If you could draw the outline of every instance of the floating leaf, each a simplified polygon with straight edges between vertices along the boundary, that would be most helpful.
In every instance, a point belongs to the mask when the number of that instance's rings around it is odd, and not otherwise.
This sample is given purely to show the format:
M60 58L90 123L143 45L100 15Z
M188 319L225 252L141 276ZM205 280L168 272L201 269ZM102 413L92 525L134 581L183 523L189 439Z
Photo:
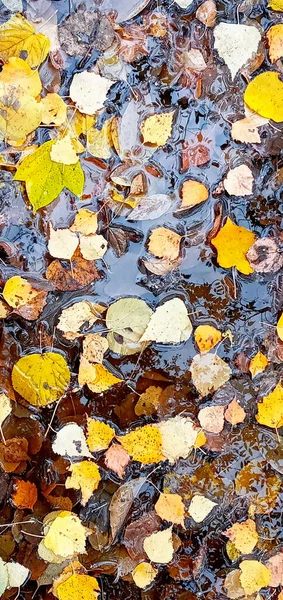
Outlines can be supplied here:
M130 456L135 460L145 464L149 464L156 463L163 460L162 447L162 435L158 429L158 428L152 425L145 425L134 430L129 433L122 436L118 436L117 438Z
M220 57L226 62L231 74L233 80L236 75L257 53L259 44L261 40L261 34L258 28L254 26L221 22L214 28L215 47L218 52Z
M152 231L149 238L148 245L148 249L150 253L159 258L163 258L171 260L174 260L178 258L180 250L181 236L177 233L170 229L163 227L159 227Z
M104 455L105 463L107 468L113 471L122 479L124 475L126 468L130 461L130 456L123 447L119 444L112 444L108 449Z
M89 449L93 452L98 452L107 449L113 439L115 435L115 430L106 423L97 419L87 418L87 442Z
M7 280L4 287L3 292L3 296L6 302L13 308L19 309L18 308L25 305L33 300L37 296L38 291L33 288L27 280L19 276L14 276Z
M47 550L49 550L58 556L68 558L80 553L85 553L86 539L89 534L88 529L84 527L78 516L68 511L58 511L53 521L44 526L44 535L43 544Z
M215 406L208 406L200 410L198 414L198 419L202 428L211 433L219 433L223 430L224 424L224 413L225 407L223 406L213 405Z
M156 576L158 572L150 563L146 562L140 562L135 568L132 573L132 576L135 583L139 588L144 589L152 583Z
M204 496L196 494L191 500L189 507L189 514L197 524L201 522L210 514L213 509L217 504Z
M17 508L22 509L28 509L33 510L34 505L36 502L38 497L37 488L35 484L28 481L21 480L17 479L15 482L15 491L12 496L13 503Z
M96 234L98 225L98 220L97 213L91 211L87 209L80 209L76 215L73 223L69 230L88 236L86 235Z
M161 519L175 524L184 526L185 508L182 498L179 494L175 494L161 493L155 505L156 512Z
M172 209L172 200L170 196L163 194L154 194L154 195L141 198L135 206L127 218L131 221L147 220L151 220L156 219L162 216Z
M224 416L226 421L227 421L233 425L235 425L244 421L246 416L246 413L239 403L235 397L229 404L225 412Z
M141 125L141 131L143 138L144 144L150 144L159 147L165 145L167 141L171 134L174 114L175 114L175 111L170 111L172 112L154 114L149 116L144 119Z
M94 234L96 235L86 235L88 236L80 235L80 252L84 259L89 260L97 260L102 258L106 252L108 244L105 238L101 235Z
M138 495L143 486L146 481L146 477L140 477L127 482L119 487L113 495L109 506L110 518L110 523L112 538L114 540L122 527L132 505L134 500Z
M162 452L164 459L168 459L170 463L173 463L180 458L187 458L193 449L195 443L199 432L199 428L195 427L192 421L189 417L182 417L178 415L177 416L161 422L156 425L161 435L162 441Z
M261 143L261 139L258 130L258 125L254 122L252 118L243 118L243 119L236 121L232 124L231 131L232 139L238 141L245 143Z
M249 370L253 378L259 373L263 372L266 368L268 364L268 360L265 355L260 352L259 352L250 360Z
M192 325L188 315L187 309L183 301L178 298L173 298L158 307L151 317L149 322L145 331L140 339L140 342L145 342L152 341L165 344L176 344L188 340L192 332Z
M67 133L64 137L57 139L51 148L50 155L51 160L54 162L65 165L75 165L78 161L78 157L70 135Z
M193 383L201 396L205 396L215 391L227 382L230 378L232 372L228 364L215 354L205 354L203 355L196 355L193 359L190 368Z
M254 177L251 171L247 165L241 163L241 165L229 171L226 178L224 180L224 186L227 192L231 195L240 196L244 196L251 195L253 190Z
M113 83L114 82L93 72L84 71L75 74L70 86L70 96L79 111L88 115L94 115L98 110L102 108L108 92Z
M279 428L283 426L283 405L282 401L283 395L283 387L280 381L272 392L263 398L261 403L258 404L258 412L256 416L257 421L261 424L273 428Z
M35 98L39 95L42 89L42 84L37 70L33 70L26 61L21 58L11 57L7 63L2 66L2 70L0 74L0 82L12 84L15 88L20 87L25 93L30 95Z
M0 56L6 63L10 57L21 57L21 55L26 55L26 61L30 67L37 67L45 60L50 48L50 43L47 37L41 33L36 33L34 26L20 14L14 15L0 27Z
M70 263L63 263L58 260L52 261L48 267L46 273L46 278L51 281L57 289L64 291L72 291L82 289L94 281L100 278L100 274L97 270L95 261L88 261L81 257L75 255Z
M89 334L84 338L83 345L83 355L86 360L91 363L102 363L105 353L108 349L108 344L107 339L103 337L98 334Z
M49 125L53 124L58 126L63 124L66 120L67 116L67 107L63 99L58 94L54 93L48 93L45 97L41 99L42 117L42 123Z
M243 274L248 275L252 273L253 269L250 265L246 257L247 252L256 239L254 233L244 228L233 223L229 217L228 218L225 224L211 241L217 250L217 259L220 266L224 268L230 268L234 266Z
M58 431L55 439L52 445L52 450L61 456L65 456L70 458L77 457L91 457L91 454L87 446L86 439L83 431L81 427L76 423L69 423Z
M42 116L42 110L40 104L29 94L22 89L11 84L0 82L0 131L8 144L17 146L24 143L28 134L34 131L40 124Z
M144 393L141 394L135 406L135 412L137 416L145 415L150 416L155 413L159 404L159 400L163 390L161 387L149 386Z
M250 554L254 549L258 541L258 534L256 528L255 522L251 519L247 519L246 521L236 523L230 528L222 533L229 538L239 552L243 554Z
M239 566L241 571L240 580L242 586L244 590L246 595L251 595L258 591L262 588L268 586L271 578L271 575L267 567L262 564L258 561L254 560L243 560Z
M70 372L66 361L61 354L53 352L49 352L44 354L31 354L21 357L13 367L12 376L12 383L15 390L26 400L31 404L35 406L45 406L59 399L67 389L70 382Z
M198 181L192 180L186 180L183 184L181 190L181 196L182 200L181 204L180 209L185 209L192 208L197 205L207 200L209 196L208 190L204 184Z
M201 353L205 353L209 351L219 343L222 339L222 335L220 331L214 327L209 325L201 325L196 328L195 333L195 341L197 345L198 349Z
M172 527L168 527L170 528L152 534L146 538L145 538L143 546L146 553L149 559L153 562L157 563L166 564L170 562L173 558L174 550L172 536Z
M283 257L278 244L273 238L262 238L255 241L250 248L247 253L247 258L251 267L257 272L262 273L270 273L276 272L282 268L283 264Z
M48 250L51 255L56 258L68 259L70 260L79 244L79 240L76 234L71 232L69 229L54 229L50 223L49 230L49 235Z
M144 347L139 342L147 326L153 312L146 302L137 298L123 298L113 303L108 309L106 317L106 325L109 330L108 338L109 347L112 351L120 354L129 355L140 351Z
M249 83L245 91L244 100L248 107L260 115L276 122L280 122L283 121L283 84L279 78L279 73L272 71L265 72L258 75Z
M65 338L71 340L75 339L83 334L79 332L83 326L87 325L89 329L101 316L105 310L104 306L86 301L80 301L63 310L60 316L57 328L63 332Z
M71 471L71 475L66 480L65 485L66 489L74 488L73 489L81 490L82 498L81 502L84 507L88 501L93 493L98 487L99 483L101 479L98 466L94 462L86 461L75 463L69 467L69 471Z
M82 355L80 362L78 377L78 382L80 386L87 384L90 390L96 393L101 393L107 390L111 387L123 381L121 378L117 377L108 370L104 365L100 364L95 364L89 363Z

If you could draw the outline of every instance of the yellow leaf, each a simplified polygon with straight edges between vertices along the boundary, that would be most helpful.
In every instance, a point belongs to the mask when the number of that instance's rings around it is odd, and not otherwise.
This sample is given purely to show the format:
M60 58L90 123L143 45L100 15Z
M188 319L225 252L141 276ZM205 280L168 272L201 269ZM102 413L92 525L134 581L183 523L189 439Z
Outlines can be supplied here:
M173 558L174 550L172 536L172 526L167 529L154 533L149 536L145 538L143 545L145 551L148 557L152 562L166 564L170 562Z
M188 180L183 183L181 191L182 202L180 207L181 209L186 208L191 208L207 200L209 196L208 190L205 185L198 181L192 180Z
M123 381L123 379L117 377L110 372L104 365L100 364L92 364L87 361L82 355L81 357L78 376L78 381L80 386L87 384L90 390L96 393L101 393L107 390L111 387Z
M181 524L184 528L185 508L182 498L179 494L169 494L161 493L157 502L155 505L155 510L158 516L163 520L170 522L174 524Z
M72 142L71 138L69 134L66 134L62 139L58 139L51 147L50 156L51 160L57 163L65 165L72 165L76 164L79 160Z
M98 452L107 449L115 435L115 430L106 423L97 419L87 418L87 443L89 448L91 452Z
M213 509L218 504L203 496L196 493L192 498L189 507L189 514L197 524L201 522L210 514Z
M199 432L197 435L197 436L196 440L194 444L194 448L199 448L206 444L207 440L205 433L203 431L199 431Z
M243 554L250 554L254 549L258 541L258 535L255 523L252 519L248 519L243 522L239 522L235 523L232 527L223 532L224 535L228 537L238 551Z
M265 355L260 352L259 352L250 360L249 370L253 378L259 373L263 371L264 371L268 364L268 360Z
M132 208L134 208L136 204L136 200L135 199L131 199L131 196L129 196L125 198L123 194L121 194L116 190L114 189L110 191L110 195L112 200L121 204L124 204L125 206L129 206Z
M283 0L270 0L268 7L272 8L274 10L281 12L283 12Z
M68 511L59 511L58 514L48 527L43 540L44 545L46 549L61 557L71 557L77 554L85 552L86 538L89 534L89 530L84 527L78 516Z
M63 334L66 339L73 340L83 335L80 330L86 325L90 328L101 316L106 309L103 306L83 300L83 301L75 303L62 311L57 327Z
M52 141L47 141L31 155L27 156L19 165L14 179L18 180L25 181L27 193L34 210L38 210L43 207L51 203L61 192L65 187L78 196L82 193L84 184L84 175L79 162L70 165L66 165L52 161L50 155L52 147L56 142Z
M269 57L271 62L274 63L282 57L283 53L283 24L273 25L268 31L267 36L269 47Z
M268 395L263 398L262 402L258 404L258 412L256 416L257 421L261 424L273 428L279 428L283 426L283 387L280 381L272 392Z
M101 479L98 466L94 463L89 461L83 461L81 462L72 464L69 468L69 471L71 471L71 476L66 479L65 485L66 489L72 488L74 489L81 490L82 496L81 502L84 507L93 493L98 487L99 483Z
M146 562L142 562L136 566L132 573L132 576L135 583L139 588L144 589L152 583L156 576L158 572L150 563Z
M279 74L277 72L269 71L257 75L248 85L245 91L244 100L248 107L260 115L276 122L280 122L283 121L283 84L279 78Z
M3 296L5 300L11 307L16 308L23 306L34 299L37 295L38 291L33 288L28 281L23 278L19 276L14 276L7 280L4 287L3 292Z
M15 87L19 87L26 93L36 98L40 93L42 89L42 84L37 70L32 70L30 66L22 58L11 57L8 62L2 66L2 70L0 74L0 83L10 83Z
M236 561L239 557L241 554L236 548L234 544L229 540L226 545L226 551L229 558L232 562Z
M14 366L12 372L12 380L13 388L26 400L34 406L45 406L59 399L65 392L70 382L70 372L66 361L61 354L53 352L49 352L44 354L31 354L21 357Z
M233 223L229 217L228 218L225 224L211 241L217 250L218 255L217 258L219 265L224 268L230 268L234 266L242 273L246 275L253 273L253 269L250 265L246 257L247 252L256 239L254 233L244 228Z
M150 144L159 147L165 145L167 141L171 134L174 114L175 111L164 113L158 113L145 118L141 125L141 132L143 136L143 142L146 144Z
M158 406L161 393L163 391L161 387L149 386L144 393L141 394L136 404L134 409L137 416L145 415L150 416L155 412Z
M76 215L73 223L69 230L77 232L83 235L87 235L96 234L98 225L97 213L91 211L87 209L80 209Z
M42 123L48 125L53 124L57 125L61 125L66 121L67 111L67 106L63 100L58 94L54 93L49 93L41 100L42 114Z
M220 331L214 327L209 325L199 325L195 331L195 341L200 352L203 353L210 351L213 347L221 341L222 336Z
M97 600L100 594L100 590L98 582L95 578L85 574L75 573L70 575L67 579L58 585L56 591L57 598L60 600Z
M278 321L276 331L277 329L277 334L279 338L279 339L283 341L283 312Z
M156 426L161 435L162 441L162 448L163 460L168 459L170 463L173 463L180 458L187 458L192 450L196 441L200 429L194 426L194 424L190 418L178 415L165 421L159 422Z
M98 129L94 126L88 129L87 134L87 150L92 156L106 160L111 156L110 142L111 138L111 119L108 119L103 125L102 129Z
M117 438L128 453L128 454L132 456L133 460L146 464L156 463L163 460L162 449L162 437L158 428L152 425L145 425L134 430L129 433L122 436L118 436Z
M36 67L44 61L50 49L50 43L47 37L41 33L36 33L34 26L20 14L15 14L6 22L0 27L0 58L7 62L10 57L19 57L22 55L26 55L26 61L30 67Z
M28 94L21 88L8 83L0 83L0 131L3 135L8 143L15 146L19 143L24 143L26 136L37 128L41 124L42 110L40 104L29 94Z
M176 297L169 300L158 306L156 310L151 317L146 329L140 340L142 342L147 342L152 341L165 344L176 344L188 340L192 331L192 326L185 303L180 298Z
M243 560L239 566L241 570L240 582L244 590L246 595L251 595L258 591L262 588L268 586L271 578L271 575L267 567L262 564L258 561L254 560Z
M106 239L102 235L94 234L94 235L80 236L80 251L82 256L87 260L97 260L102 258L106 252L108 245Z
M165 227L159 227L153 230L149 238L148 247L149 252L158 258L167 258L171 260L175 259L179 256L181 239L182 239L180 235L174 231Z

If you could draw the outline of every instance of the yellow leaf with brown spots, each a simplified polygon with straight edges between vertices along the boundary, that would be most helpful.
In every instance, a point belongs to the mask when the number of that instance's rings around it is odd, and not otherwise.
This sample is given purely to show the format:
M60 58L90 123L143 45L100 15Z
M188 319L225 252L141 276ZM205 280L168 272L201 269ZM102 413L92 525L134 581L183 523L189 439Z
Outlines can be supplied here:
M162 437L158 428L153 425L145 425L134 430L129 433L122 436L118 436L117 438L124 448L133 459L144 464L151 464L159 462L163 460L162 447Z

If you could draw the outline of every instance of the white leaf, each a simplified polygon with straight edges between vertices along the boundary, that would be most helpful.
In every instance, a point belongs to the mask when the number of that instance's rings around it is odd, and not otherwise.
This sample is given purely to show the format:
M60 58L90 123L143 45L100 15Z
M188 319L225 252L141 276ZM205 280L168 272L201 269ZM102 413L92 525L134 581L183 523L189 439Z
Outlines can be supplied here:
M229 195L242 196L247 196L252 194L253 190L253 186L254 178L249 166L242 164L237 167L229 171L226 178L224 180L224 187Z
M11 402L9 398L5 393L1 393L0 396L0 425L1 425L12 411L12 407Z
M8 587L12 588L17 587L19 588L22 584L23 585L30 573L29 569L25 567L19 563L15 562L8 562L10 563L6 563L6 565L8 576Z
M192 325L188 315L187 309L183 301L179 298L175 298L166 302L157 308L155 312L151 317L147 327L139 342L152 341L165 344L169 343L176 344L188 340L192 331Z
M54 229L50 223L50 236L48 244L48 250L51 255L56 258L67 259L71 259L79 243L79 240L77 235L68 229Z
M208 406L200 410L198 414L198 419L202 428L209 432L214 433L219 433L223 430L224 424L224 414L225 406L219 405L220 406L216 405L212 406Z
M66 425L61 429L58 432L52 446L53 451L61 456L65 456L70 458L75 457L90 457L92 456L88 448L86 443L86 439L83 430L75 423L71 423Z
M192 499L189 508L189 513L196 523L202 522L210 513L215 506L217 506L217 503L213 502L205 497L197 494Z
M172 526L168 528L168 529L154 533L149 536L145 538L143 546L146 553L149 559L153 562L157 563L166 564L171 561L173 557L174 551L172 536Z
M10 12L22 12L23 10L22 0L2 0L3 3Z
M175 0L175 1L182 9L186 9L192 4L193 0Z
M86 236L82 235L80 237L80 250L83 257L87 260L97 260L102 258L107 250L107 242L102 235L95 234Z
M2 558L0 558L0 593L1 597L2 595L5 591L8 585L8 575L7 566L5 562L4 562Z
M74 75L70 88L70 97L76 105L79 111L92 116L97 111L102 108L107 95L108 91L113 84L113 82L93 72L84 71Z
M156 219L160 217L173 208L172 204L172 200L170 196L163 194L154 194L154 195L141 198L138 203L127 218L131 221L134 220L151 220Z
M261 37L260 31L256 27L239 24L224 23L222 22L214 28L215 47L221 57L227 65L231 73L232 79L234 79L239 70L257 53Z
M227 382L230 378L232 372L229 366L219 357L215 354L208 353L203 355L196 355L193 359L190 368L193 383L201 396L205 396L215 391Z
M200 430L199 428L195 427L191 419L187 417L176 416L165 421L163 421L155 425L160 431L162 438L162 453L166 459L168 459L170 463L173 463L180 458L187 458L189 455L195 443L198 434Z

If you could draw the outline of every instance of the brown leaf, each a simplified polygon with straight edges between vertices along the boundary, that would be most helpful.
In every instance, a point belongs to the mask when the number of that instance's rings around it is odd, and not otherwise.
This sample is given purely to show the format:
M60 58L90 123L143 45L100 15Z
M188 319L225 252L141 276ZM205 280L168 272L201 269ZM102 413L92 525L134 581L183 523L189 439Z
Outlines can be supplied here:
M193 145L187 142L184 142L183 145L181 158L182 166L182 172L186 172L192 165L198 167L203 165L210 161L210 152L209 148L205 145L200 143Z
M29 321L33 321L37 319L41 313L46 303L48 292L41 290L39 290L36 295L31 302L29 302L15 310L14 312L19 315L25 319Z
M104 456L106 467L110 469L116 473L122 479L124 475L126 467L130 461L130 457L124 448L119 444L112 444L106 452Z
M283 552L279 552L281 553L276 554L269 559L266 564L266 566L269 570L271 574L271 579L269 585L272 587L277 587L281 585L282 587L283 583Z
M51 262L46 272L46 278L52 281L56 288L63 291L73 291L81 289L100 278L100 276L96 268L96 265L94 261L89 261L79 257L77 257L71 262L55 260Z
M196 12L196 18L207 27L213 27L215 24L217 13L217 9L214 0L206 0L206 1L202 3L199 7Z
M132 504L134 500L138 495L140 491L146 480L145 476L140 478L130 481L119 487L117 491L113 495L109 506L110 516L110 524L112 537L113 541L119 532L123 525L126 519Z
M274 239L266 237L267 238L257 239L247 252L247 258L251 267L257 272L262 273L272 273L276 272L282 268L283 264L283 255L278 245Z
M140 560L148 558L143 546L145 538L160 530L162 522L154 510L141 516L138 520L134 521L127 526L124 536L124 544L131 558Z
M223 210L223 206L221 202L218 202L214 207L214 220L212 228L207 234L206 239L206 244L210 244L212 239L217 236L217 235L220 230L222 222Z
M12 496L12 500L15 506L20 509L30 509L32 510L37 500L38 496L37 492L37 488L35 484L27 481L16 479L15 482L15 490Z
M112 227L105 230L104 235L109 244L117 258L119 258L126 253L129 243L128 237L126 232L122 228L116 227Z
M17 555L17 562L24 566L30 570L30 579L35 582L44 572L46 570L47 564L46 562L38 557L37 551L37 547L30 543L23 541L20 546Z
M70 56L85 56L92 48L102 53L110 47L114 39L115 33L111 24L107 17L98 10L90 11L86 10L85 4L80 4L75 12L72 12L58 28L58 34L60 43L64 51Z
M6 444L0 442L0 461L4 470L7 472L13 472L19 467L20 463L24 461L29 460L27 453L28 447L28 443L26 439L22 438L12 438L7 440L6 439Z
M225 412L225 420L232 424L233 425L235 425L244 421L246 416L246 414L244 410L238 402L236 398L236 396L229 404Z

